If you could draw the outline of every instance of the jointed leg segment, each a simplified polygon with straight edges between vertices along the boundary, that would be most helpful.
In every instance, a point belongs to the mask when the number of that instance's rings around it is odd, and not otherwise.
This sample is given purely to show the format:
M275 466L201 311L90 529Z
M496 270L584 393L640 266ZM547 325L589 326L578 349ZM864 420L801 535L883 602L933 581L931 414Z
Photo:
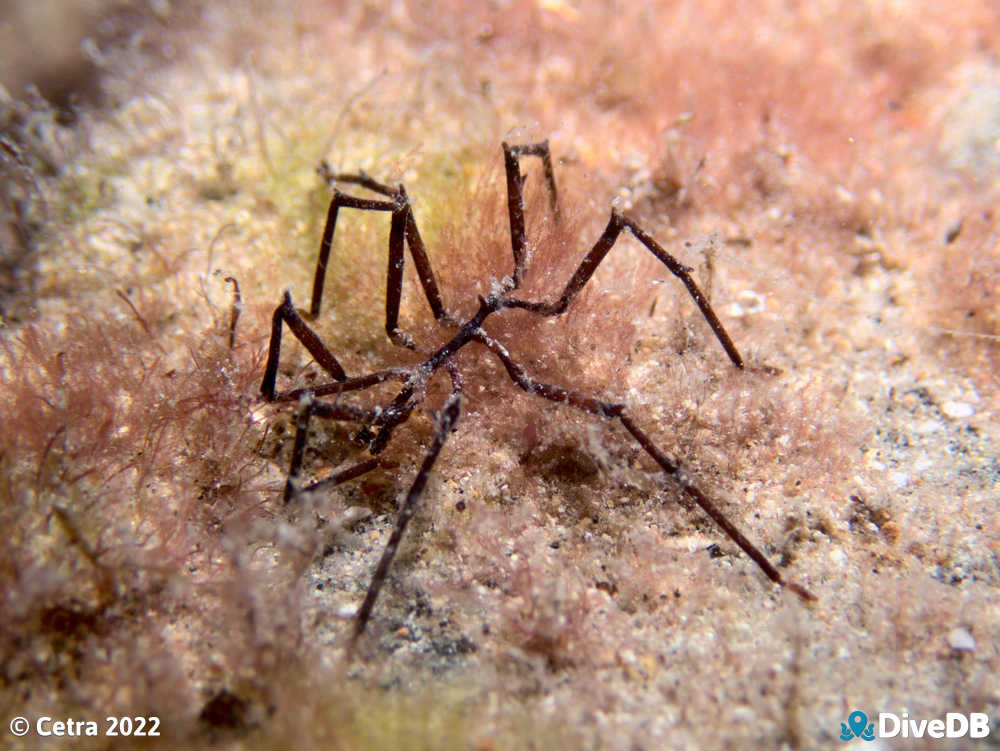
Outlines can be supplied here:
M317 401L311 391L306 390L299 399L299 408L296 415L296 431L288 474L283 494L283 502L288 503L298 492L315 489L321 485L329 485L329 478L304 488L299 488L299 477L304 459L305 445L310 421L314 417L367 424L374 422L379 414L373 409L365 409L352 405L335 402L331 403ZM351 470L337 474L344 476L340 483L364 473L360 472L351 474ZM368 469L374 469L374 464ZM367 463L363 462L359 467Z
M675 480L686 494L709 516L720 526L723 530L764 572L776 584L787 586L806 600L816 600L813 595L795 583L786 581L755 545L748 540L728 519L709 498L702 493L690 480L678 464L665 455L639 427L627 412L626 405L607 402L557 386L540 382L529 376L523 368L511 359L505 347L495 340L484 334L475 338L499 358L513 382L525 391L557 403L565 404L598 416L618 419L648 455L654 459L664 472Z
M279 361L282 329L282 323L287 324L293 333L311 354L318 364L338 381L344 381L347 377L346 373L335 357L302 318L293 304L290 293L286 291L281 304L276 308L272 317L272 329L265 371L260 390L265 401L273 401L275 397L276 380Z
M436 320L444 320L448 318L431 266L426 250L416 224L408 197L403 186L393 189L375 181L363 172L356 175L332 175L331 179L343 182L351 182L390 197L390 201L360 199L335 190L328 212L317 260L310 311L310 317L317 318L320 312L324 283L340 207L374 211L392 211L389 245L386 304L386 331L392 343L412 349L413 344L408 335L398 329L398 317L401 298L404 261L404 240L408 246L427 300Z
M365 597L355 616L349 647L350 651L362 633L371 615L374 604L388 574L389 569L405 530L414 515L430 474L446 439L453 429L459 417L461 396L461 381L453 374L453 392L437 415L435 433L432 443L427 449L421 466L398 513L396 523L376 568Z
M690 273L691 269L681 264L661 247L657 242L634 221L613 210L608 225L568 282L559 298L551 303L510 299L509 306L525 309L545 316L556 316L562 314L576 295L587 283L623 231L627 229L659 260L676 276L682 281L732 362L739 368L744 368L743 359L707 299L698 287Z
M312 300L310 308L310 317L316 319L320 312L323 289L327 267L340 207L377 211L386 211L395 212L401 210L398 201L385 201L361 199L344 194L335 189L334 194L329 206L319 251L313 289Z
M520 171L519 156L538 156L542 162L552 210L558 222L559 211L556 186L549 147L547 140L536 144L519 145L511 146L506 143L502 144L504 155L507 188L508 210L514 265L513 279L515 288L520 286L526 261L526 228L524 212L523 186L525 178Z

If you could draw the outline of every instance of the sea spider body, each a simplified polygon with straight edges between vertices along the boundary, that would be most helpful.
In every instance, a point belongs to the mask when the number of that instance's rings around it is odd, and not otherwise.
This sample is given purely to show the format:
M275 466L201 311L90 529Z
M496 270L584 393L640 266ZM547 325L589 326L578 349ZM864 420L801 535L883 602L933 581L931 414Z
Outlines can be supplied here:
M494 282L488 295L479 297L478 311L465 321L458 320L446 309L404 187L380 184L365 173L334 174L324 165L320 171L329 181L358 185L388 199L363 199L334 190L318 254L310 312L304 316L295 307L288 291L274 312L268 356L261 388L262 397L268 402L297 402L296 431L284 494L286 504L301 493L346 482L376 468L396 428L405 423L425 398L428 382L440 369L447 371L452 391L436 414L434 436L399 511L396 522L353 623L349 651L363 633L405 530L417 507L442 446L460 418L463 398L463 379L454 356L469 344L479 345L499 360L512 382L527 393L619 423L680 489L721 527L773 582L787 587L808 601L816 598L796 583L787 581L754 544L748 540L677 462L661 451L639 425L627 405L604 400L536 379L513 359L505 346L482 328L488 317L514 307L545 317L563 314L626 229L683 283L735 368L743 369L743 358L689 271L631 219L614 209L605 229L556 298L549 301L526 300L517 295L526 271L527 249L522 176L519 160L524 155L541 159L551 207L558 222L559 206L548 142L524 145L503 145L513 266L512 274ZM390 341L423 357L415 366L391 368L351 378L307 322L320 314L323 288L337 220L341 207L391 213L385 328ZM300 481L308 427L312 418L346 421L360 425L359 435L369 458L303 488ZM423 292L436 319L455 330L450 339L435 350L422 351L398 325L406 248L411 254ZM285 325L333 380L278 393L276 385L282 330ZM395 398L376 408L359 407L340 398L343 394L390 381L400 383Z

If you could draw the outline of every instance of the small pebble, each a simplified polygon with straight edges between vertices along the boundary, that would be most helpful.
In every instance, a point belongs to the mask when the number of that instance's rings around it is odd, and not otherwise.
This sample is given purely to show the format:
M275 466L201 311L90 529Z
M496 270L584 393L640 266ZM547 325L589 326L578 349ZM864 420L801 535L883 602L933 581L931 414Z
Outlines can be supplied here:
M355 617L358 608L352 604L341 604L336 608L335 613L336 617L340 619L349 619Z
M745 312L749 314L759 312L765 308L765 304L763 298L759 294L752 290L743 290L738 296L738 302Z
M727 313L733 317L740 317L756 313L765 309L765 303L763 297L752 290L744 290L739 294L738 299L727 307Z
M361 521L368 519L373 515L371 510L364 507L352 506L345 509L341 517L341 524L345 527L350 527Z
M952 418L958 419L972 417L975 413L975 408L970 404L965 402L951 401L946 401L941 405L941 409L944 414Z
M934 420L927 420L919 423L915 426L915 432L921 435L929 435L934 433L944 427L940 421Z
M952 650L959 652L974 652L976 647L976 643L974 638L967 628L958 627L951 630L948 635L948 643Z

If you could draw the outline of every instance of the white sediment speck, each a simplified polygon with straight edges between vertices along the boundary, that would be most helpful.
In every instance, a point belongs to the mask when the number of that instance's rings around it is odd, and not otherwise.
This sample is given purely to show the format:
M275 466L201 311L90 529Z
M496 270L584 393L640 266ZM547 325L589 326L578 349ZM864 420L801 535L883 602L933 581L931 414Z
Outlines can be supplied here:
M946 401L941 405L941 409L944 414L952 418L958 419L972 417L975 413L975 408L970 404L966 402L952 401Z
M731 303L727 309L727 313L734 317L739 317L759 312L765 308L765 303L763 297L753 290L744 290L739 295L736 302Z
M968 629L961 627L956 627L949 632L948 637L948 642L951 649L960 652L974 652L976 648L976 641Z
M908 485L910 481L910 475L904 472L895 471L889 474L892 482L895 486L900 488Z
M847 561L847 556L841 548L837 547L831 549L829 556L830 563L836 566L845 565Z
M940 430L944 426L939 420L927 420L920 423L915 426L915 432L921 435L930 435Z
M738 297L738 301L743 308L748 313L753 313L758 312L764 309L765 305L763 297L753 290L743 290Z
M350 527L359 522L368 519L373 515L371 510L365 507L351 506L344 510L340 520L341 524L345 527Z
M728 721L736 723L756 723L758 719L757 715L748 706L741 706L730 709L728 712Z
M340 619L349 619L354 617L357 611L357 606L349 603L339 605L335 612L336 617Z

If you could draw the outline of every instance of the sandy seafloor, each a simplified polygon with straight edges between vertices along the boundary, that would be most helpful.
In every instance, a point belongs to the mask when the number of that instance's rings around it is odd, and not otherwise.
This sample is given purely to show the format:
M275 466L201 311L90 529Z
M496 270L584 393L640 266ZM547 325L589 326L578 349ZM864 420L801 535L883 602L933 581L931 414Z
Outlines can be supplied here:
M988 4L969 3L947 15L929 4L703 6L681 3L608 10L566 2L512 2L473 11L408 3L255 4L251 23L240 4L112 5L79 19L102 99L86 100L75 122L56 124L5 81L3 328L0 332L6 511L3 706L8 715L162 713L165 745L190 747L493 748L979 748L1000 740L1000 569L998 380L1000 267L995 212L1000 135L1000 19ZM818 596L812 605L774 586L698 509L688 508L621 429L518 393L483 353L468 356L465 417L447 443L355 658L344 664L344 640L431 431L431 415L420 410L388 454L396 465L286 509L280 501L294 420L288 407L262 405L257 392L273 307L286 287L305 305L328 192L314 171L320 159L406 184L449 303L482 293L508 251L499 142L549 137L576 228L577 258L599 236L613 200L694 270L751 367L737 374L676 282L633 241L615 250L574 311L553 324L497 326L524 364L550 381L619 399L786 575ZM316 325L354 374L404 360L381 337L386 227L368 216L346 231L329 309ZM857 710L935 720L950 712L987 714L991 738L840 740L841 724ZM350 458L348 431L319 426L311 437L307 475L316 479ZM407 277L403 317L428 343L445 339L427 324L415 278ZM321 377L299 346L282 361L283 386ZM231 290L222 276L239 279L243 303L235 350L226 345ZM572 267L556 266L536 289L553 294Z

